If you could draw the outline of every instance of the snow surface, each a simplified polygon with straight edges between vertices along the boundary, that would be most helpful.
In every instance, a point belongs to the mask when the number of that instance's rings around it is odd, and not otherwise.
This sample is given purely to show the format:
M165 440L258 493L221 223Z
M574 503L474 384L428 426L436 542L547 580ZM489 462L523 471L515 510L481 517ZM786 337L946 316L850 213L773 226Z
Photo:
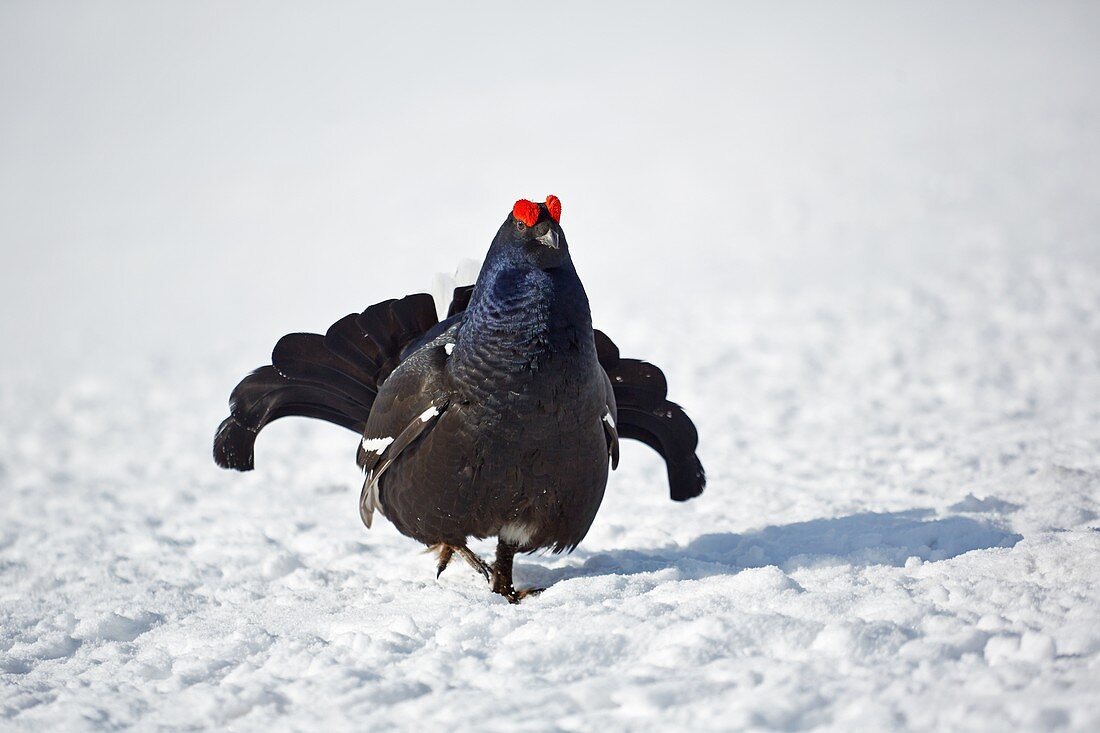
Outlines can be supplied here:
M0 14L0 216L3 226L0 393L0 730L289 730L1100 730L1100 111L1100 20L1094 5L845 6L832 9L589 9L584 5L472 14L317 9L316 15L265 6L4 4ZM592 531L573 555L519 557L516 581L549 589L511 607L462 562L436 580L434 559L381 520L368 533L359 522L355 435L331 426L287 419L259 439L254 473L217 470L209 446L231 388L286 331L322 329L348 311L422 287L465 255L478 258L515 197L562 196L564 226L600 326L630 355L655 361L699 428L708 492L685 505L668 502L663 466L647 448L628 441ZM530 39L511 30L540 26L538 63L501 69L499 57L520 57ZM545 63L547 38L560 41L559 65Z

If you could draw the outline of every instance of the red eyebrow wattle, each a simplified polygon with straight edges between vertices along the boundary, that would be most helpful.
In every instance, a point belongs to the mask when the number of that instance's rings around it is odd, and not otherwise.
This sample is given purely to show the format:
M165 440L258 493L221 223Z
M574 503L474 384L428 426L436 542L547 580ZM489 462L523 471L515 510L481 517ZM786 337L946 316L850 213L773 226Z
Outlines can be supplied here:
M561 209L561 203L558 197L552 195L548 195L545 202L549 214L554 221L560 223Z
M539 215L539 208L537 204L525 199L520 199L514 205L512 214L517 220L522 221L527 227L532 227L537 223Z

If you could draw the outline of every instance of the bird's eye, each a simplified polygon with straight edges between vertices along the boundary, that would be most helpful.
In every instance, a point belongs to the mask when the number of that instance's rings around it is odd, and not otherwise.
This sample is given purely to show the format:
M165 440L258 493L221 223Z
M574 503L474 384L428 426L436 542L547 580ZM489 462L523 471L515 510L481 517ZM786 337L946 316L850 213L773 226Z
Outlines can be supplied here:
M526 231L527 227L525 223L521 221L516 221L515 223L517 231L521 232Z

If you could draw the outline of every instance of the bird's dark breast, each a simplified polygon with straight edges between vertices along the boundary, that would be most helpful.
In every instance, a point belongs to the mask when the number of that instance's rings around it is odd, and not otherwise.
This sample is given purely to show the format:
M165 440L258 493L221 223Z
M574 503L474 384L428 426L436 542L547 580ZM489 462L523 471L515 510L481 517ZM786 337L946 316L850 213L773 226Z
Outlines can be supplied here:
M554 362L552 357L543 361L544 369L515 372L510 379L481 380L474 373L456 383L456 396L434 428L396 462L382 480L381 502L387 517L404 533L426 543L462 544L470 536L481 538L502 535L526 549L549 548L559 551L574 548L587 533L602 500L608 474L607 444L601 422L606 403L596 369ZM558 358L587 361L589 354L573 354Z

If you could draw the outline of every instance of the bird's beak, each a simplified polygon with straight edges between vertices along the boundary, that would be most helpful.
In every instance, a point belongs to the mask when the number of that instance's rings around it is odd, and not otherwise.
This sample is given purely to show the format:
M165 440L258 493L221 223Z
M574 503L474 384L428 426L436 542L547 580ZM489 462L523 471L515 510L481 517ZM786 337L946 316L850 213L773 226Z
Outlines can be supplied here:
M545 246L555 249L559 249L558 236L555 231L551 228L544 234L535 238L536 241Z

